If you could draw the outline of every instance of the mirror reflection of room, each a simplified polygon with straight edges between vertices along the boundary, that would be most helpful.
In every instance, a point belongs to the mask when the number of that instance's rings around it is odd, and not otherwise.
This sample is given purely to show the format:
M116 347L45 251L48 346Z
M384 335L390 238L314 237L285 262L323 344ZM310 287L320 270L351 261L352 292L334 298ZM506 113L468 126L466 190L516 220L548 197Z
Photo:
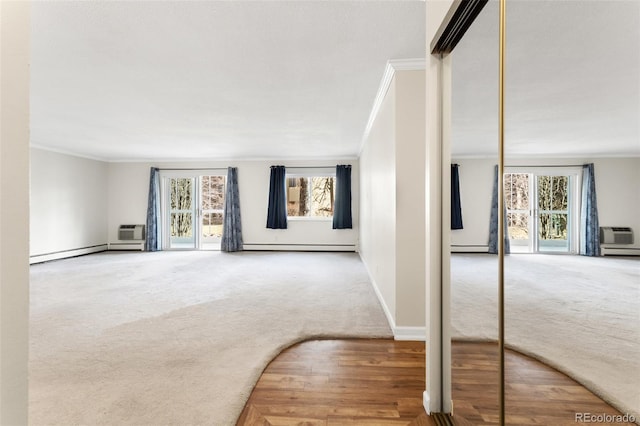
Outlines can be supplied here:
M580 410L627 414L640 419L640 265L640 67L640 3L633 1L551 2L523 1L508 2L505 105L505 158L504 191L506 228L505 289L506 333L507 359L506 424L515 422L518 415L535 419L534 402L525 399L537 394L545 401L561 401L566 410L555 421L577 421L561 416L580 415ZM495 251L497 231L495 220L495 173L498 132L498 2L489 2L452 54L452 163L458 165L462 229L451 230L452 255L451 264L454 407L459 390L457 413L478 425L491 423L479 413L495 411L497 394L487 395L474 410L467 409L469 396L459 389L474 389L460 380L455 358L457 341L495 342L497 338L497 261ZM483 353L483 346L478 344L474 357ZM518 389L526 389L529 396L518 396ZM535 382L545 376L544 385Z

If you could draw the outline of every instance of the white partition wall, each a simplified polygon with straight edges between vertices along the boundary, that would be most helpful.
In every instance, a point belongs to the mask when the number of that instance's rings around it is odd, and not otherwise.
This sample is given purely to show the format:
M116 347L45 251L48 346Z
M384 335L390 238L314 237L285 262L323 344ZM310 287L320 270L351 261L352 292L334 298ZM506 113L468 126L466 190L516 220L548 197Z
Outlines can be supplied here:
M2 1L0 5L0 74L1 78L0 97L0 290L0 425L27 425L28 389L27 369L28 355L29 269L29 84L30 2Z
M449 318L449 305L448 292L442 289L450 284L443 279L442 196L442 179L443 173L442 154L442 114L443 62L441 58L430 54L430 45L453 4L454 0L427 0L426 5L426 104L426 260L426 331L427 351L426 358L427 382L424 398L425 409L429 412L451 412L451 399L450 386L442 378L450 378L451 364L446 358L450 351L450 340L445 340L443 334L443 317Z

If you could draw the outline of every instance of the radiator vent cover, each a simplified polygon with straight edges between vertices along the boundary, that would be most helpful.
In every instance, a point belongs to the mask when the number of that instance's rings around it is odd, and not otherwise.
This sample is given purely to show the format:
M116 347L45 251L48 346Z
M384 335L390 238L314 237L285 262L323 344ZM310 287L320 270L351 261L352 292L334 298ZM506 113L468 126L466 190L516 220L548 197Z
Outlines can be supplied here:
M137 241L141 241L145 239L145 225L120 225L118 231L118 239L127 241L132 240Z
M634 241L632 228L628 227L600 227L600 244L633 244Z

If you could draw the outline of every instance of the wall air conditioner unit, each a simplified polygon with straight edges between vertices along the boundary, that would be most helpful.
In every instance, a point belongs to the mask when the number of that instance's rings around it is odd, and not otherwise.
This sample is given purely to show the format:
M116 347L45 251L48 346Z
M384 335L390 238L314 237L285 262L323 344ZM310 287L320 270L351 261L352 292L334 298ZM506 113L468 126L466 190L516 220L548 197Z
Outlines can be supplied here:
M634 240L633 235L633 230L629 227L600 227L600 244L633 244Z
M120 225L118 232L118 239L128 241L132 240L135 241L141 241L145 239L145 225Z

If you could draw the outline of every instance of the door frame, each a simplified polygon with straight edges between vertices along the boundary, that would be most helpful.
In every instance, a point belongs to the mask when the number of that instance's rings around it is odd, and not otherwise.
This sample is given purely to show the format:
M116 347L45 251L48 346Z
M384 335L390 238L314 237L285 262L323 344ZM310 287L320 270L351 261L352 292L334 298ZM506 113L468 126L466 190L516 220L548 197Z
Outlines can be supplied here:
M530 215L529 226L529 240L527 253L558 254L576 254L578 251L578 246L580 215L580 207L582 172L581 166L565 165L561 166L506 166L505 173L513 174L517 173L530 175L529 182ZM539 213L537 208L538 202L537 179L540 176L569 176L568 189L569 193L568 206L568 250L564 252L540 251L537 239L538 228L537 221ZM515 246L512 244L512 251Z
M201 204L202 176L221 176L225 178L225 186L226 184L226 169L218 168L213 169L160 169L160 190L161 222L162 250L174 251L203 250L217 250L214 248L203 249L203 239L201 238L202 214ZM168 182L173 178L182 178L193 179L194 185L193 189L194 217L193 221L194 225L194 246L185 248L175 247L171 247L170 228L170 212L169 208L170 190Z

